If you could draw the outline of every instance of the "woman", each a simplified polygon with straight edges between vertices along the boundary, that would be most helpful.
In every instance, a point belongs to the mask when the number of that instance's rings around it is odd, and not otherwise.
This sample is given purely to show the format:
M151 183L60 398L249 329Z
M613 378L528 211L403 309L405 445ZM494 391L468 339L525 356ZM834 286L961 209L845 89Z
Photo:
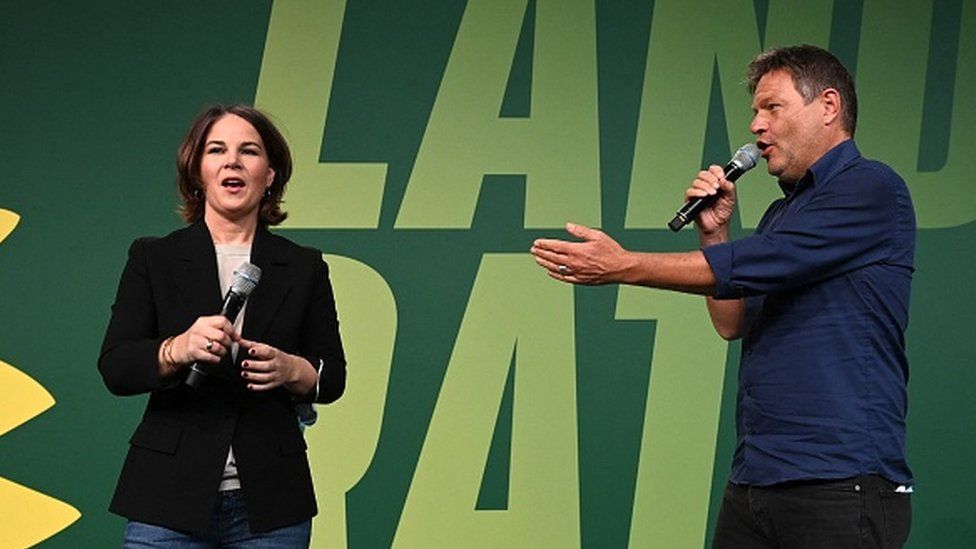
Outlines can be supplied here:
M335 401L345 389L345 364L328 270L318 251L301 247L267 230L286 218L279 205L291 171L291 155L283 137L266 116L249 106L211 107L196 118L178 151L178 185L182 200L181 214L189 226L161 238L141 238L131 245L98 364L108 390L117 395L150 394L144 417L133 435L110 510L128 518L125 547L211 547L235 542L264 547L307 547L316 506L303 439L295 411L296 404ZM217 314L235 270L246 260L262 269L260 280L234 324ZM184 381L193 363L207 373L193 388Z

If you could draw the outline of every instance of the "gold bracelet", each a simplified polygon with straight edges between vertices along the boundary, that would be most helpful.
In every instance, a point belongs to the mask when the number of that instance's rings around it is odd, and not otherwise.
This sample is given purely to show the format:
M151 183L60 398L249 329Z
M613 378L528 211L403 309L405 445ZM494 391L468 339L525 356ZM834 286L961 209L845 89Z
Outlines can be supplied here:
M170 336L163 342L162 347L162 352L165 365L171 368L171 369L175 369L176 365L175 361L172 356L171 349L175 336Z

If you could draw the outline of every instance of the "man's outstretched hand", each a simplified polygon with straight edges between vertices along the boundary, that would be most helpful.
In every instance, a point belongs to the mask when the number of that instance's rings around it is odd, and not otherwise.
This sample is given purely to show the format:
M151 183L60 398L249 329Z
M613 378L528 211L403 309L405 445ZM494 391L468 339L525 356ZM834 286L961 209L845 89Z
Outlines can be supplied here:
M531 251L537 263L546 270L551 277L568 283L590 285L625 282L627 271L635 264L632 254L623 248L614 240L602 231L567 222L565 229L573 236L579 238L581 242L573 242L555 239L539 239L534 242Z

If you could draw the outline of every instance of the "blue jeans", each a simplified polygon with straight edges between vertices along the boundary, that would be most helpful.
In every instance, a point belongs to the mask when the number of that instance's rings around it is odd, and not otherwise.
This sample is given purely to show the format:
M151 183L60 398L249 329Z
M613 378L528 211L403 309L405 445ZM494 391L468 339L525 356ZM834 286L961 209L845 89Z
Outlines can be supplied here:
M270 549L284 549L307 548L310 542L311 520L259 534L251 533L241 490L221 492L216 505L210 530L205 537L198 537L162 527L129 520L126 527L123 549L150 548L183 549L237 548Z

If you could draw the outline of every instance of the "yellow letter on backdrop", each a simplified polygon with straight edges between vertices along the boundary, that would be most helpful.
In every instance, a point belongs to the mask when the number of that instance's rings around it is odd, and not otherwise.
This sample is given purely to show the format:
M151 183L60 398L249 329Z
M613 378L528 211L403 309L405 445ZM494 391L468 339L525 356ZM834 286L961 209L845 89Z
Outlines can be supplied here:
M570 549L579 546L579 494L573 288L546 278L528 254L487 254L483 256L396 533L394 547L534 548L555 547ZM515 364L508 507L503 510L476 510L477 500L514 350Z

